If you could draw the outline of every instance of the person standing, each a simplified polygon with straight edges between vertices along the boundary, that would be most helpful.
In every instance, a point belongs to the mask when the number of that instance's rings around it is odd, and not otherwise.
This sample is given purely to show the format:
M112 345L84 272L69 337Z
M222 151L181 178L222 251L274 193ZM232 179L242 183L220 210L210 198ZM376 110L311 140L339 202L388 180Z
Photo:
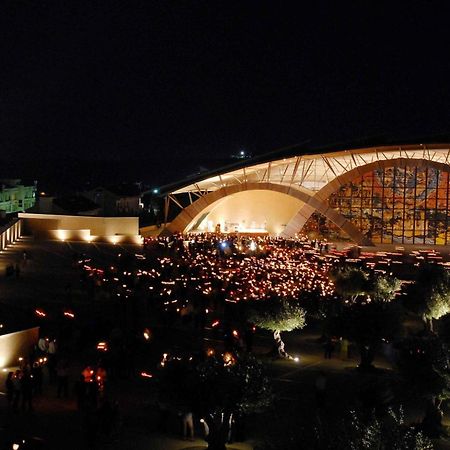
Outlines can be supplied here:
M43 379L42 368L39 362L37 360L33 365L31 372L33 378L34 394L42 394L43 383Z
M340 359L343 360L347 360L348 358L348 351L349 341L345 338L341 337L340 340Z
M18 410L19 403L21 395L21 378L22 374L20 370L16 370L13 377L12 376L13 390L13 400L12 402L13 410L16 411Z
M62 394L66 399L68 396L68 374L69 376L68 367L68 363L66 358L63 358L58 361L56 369L57 383L57 398L61 398Z
M48 358L47 367L49 375L49 379L51 385L52 384L56 381L57 376L56 375L56 366L57 362L56 357L56 340L52 339L52 340L48 341Z
M93 381L94 379L94 371L91 366L87 365L83 370L81 374L83 377L85 382L88 383Z
M99 365L97 368L95 376L96 383L98 384L99 393L103 396L105 395L105 391L107 382L107 372L103 365Z
M332 339L329 337L328 337L324 345L324 358L326 359L330 359L332 358L332 354L334 350L334 345Z
M87 382L85 382L85 379L83 375L80 375L79 379L76 382L74 387L75 397L76 395L77 407L78 411L80 411L84 410L87 388Z
M22 374L21 382L22 400L22 410L28 409L29 412L33 410L32 402L33 392L33 380L31 376L31 371L27 368L25 368Z
M41 352L45 354L47 354L48 350L48 342L44 337L40 337L38 341L38 347Z
M8 373L7 379L5 383L6 392L7 396L8 408L9 408L13 405L14 395L14 381L13 383L14 371L13 373L12 371Z
M192 441L194 440L194 430L193 415L191 411L187 411L182 414L183 435L183 439L188 439Z

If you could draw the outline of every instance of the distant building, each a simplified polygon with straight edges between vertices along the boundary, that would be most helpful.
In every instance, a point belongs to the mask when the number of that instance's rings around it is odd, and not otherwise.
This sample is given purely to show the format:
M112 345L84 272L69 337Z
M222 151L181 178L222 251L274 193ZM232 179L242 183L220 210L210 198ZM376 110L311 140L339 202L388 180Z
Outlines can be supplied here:
M80 195L69 195L60 197L56 197L48 193L40 192L35 208L29 212L41 214L75 215L86 216L97 216L100 212L100 207L89 199Z
M75 195L71 196L66 196L53 199L52 205L52 209L51 213L56 214L64 214L86 216L96 216L100 215L100 206L86 197L79 195Z
M138 216L142 211L143 207L141 190L138 184L123 183L118 185L108 186L101 186L83 193L84 196L94 202L100 207L101 215L106 216Z
M20 179L2 179L0 182L0 210L6 212L7 214L26 211L34 206L36 201L36 185L28 186L23 185Z
M36 208L32 209L34 213L34 210L39 213L44 213L49 214L53 213L53 202L56 197L53 195L46 192L39 192L36 204Z

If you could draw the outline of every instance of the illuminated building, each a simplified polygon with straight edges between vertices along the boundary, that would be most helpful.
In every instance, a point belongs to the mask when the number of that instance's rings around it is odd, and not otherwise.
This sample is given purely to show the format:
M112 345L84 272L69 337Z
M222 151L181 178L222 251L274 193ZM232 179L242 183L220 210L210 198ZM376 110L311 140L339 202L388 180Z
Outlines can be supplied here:
M0 180L0 210L5 211L7 214L19 212L27 210L33 207L36 201L36 185L28 186L21 184L21 180L14 179L12 180Z
M291 237L301 233L333 239L346 238L361 245L392 244L450 244L449 190L450 182L450 144L433 144L391 145L363 147L293 148L231 165L223 170L204 174L183 184L166 189L166 209L177 207L180 211L166 227L165 232L214 231L220 226L220 232L250 232Z

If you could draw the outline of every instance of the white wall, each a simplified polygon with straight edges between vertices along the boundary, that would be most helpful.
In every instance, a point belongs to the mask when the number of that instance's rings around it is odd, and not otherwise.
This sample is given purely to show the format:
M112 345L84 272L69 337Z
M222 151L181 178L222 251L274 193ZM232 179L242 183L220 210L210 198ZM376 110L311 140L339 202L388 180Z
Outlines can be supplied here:
M304 204L303 202L289 195L273 191L265 190L251 190L237 193L229 196L217 202L207 216L200 225L199 230L205 230L219 223L221 224L221 231L226 231L233 232L235 226L239 226L240 230L251 229L255 228L260 229L264 228L270 235L277 235L281 233L285 226ZM228 224L228 230L224 229Z
M38 340L39 334L39 327L35 327L17 332L5 334L0 336L0 368L6 367L17 366L19 365L18 357L27 358L31 350Z
M44 214L20 213L19 216L23 222L25 234L30 234L38 238L48 239L71 240L87 240L111 242L133 242L140 243L139 228L139 224L138 217L99 217Z

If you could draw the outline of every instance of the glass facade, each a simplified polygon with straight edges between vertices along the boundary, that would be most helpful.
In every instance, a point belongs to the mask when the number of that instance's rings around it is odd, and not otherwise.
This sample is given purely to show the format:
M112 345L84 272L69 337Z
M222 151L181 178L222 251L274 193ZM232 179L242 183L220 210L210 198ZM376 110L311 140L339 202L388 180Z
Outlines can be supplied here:
M351 242L351 238L341 229L331 221L321 214L316 212L314 212L310 217L302 228L300 234L302 236L304 236L310 239L325 239L329 241L347 241Z
M448 204L449 200L449 172L430 167L415 167L411 168L387 167L369 172L340 187L338 191L331 195L329 199L330 206L336 209L376 244L381 243L429 244L450 244Z

